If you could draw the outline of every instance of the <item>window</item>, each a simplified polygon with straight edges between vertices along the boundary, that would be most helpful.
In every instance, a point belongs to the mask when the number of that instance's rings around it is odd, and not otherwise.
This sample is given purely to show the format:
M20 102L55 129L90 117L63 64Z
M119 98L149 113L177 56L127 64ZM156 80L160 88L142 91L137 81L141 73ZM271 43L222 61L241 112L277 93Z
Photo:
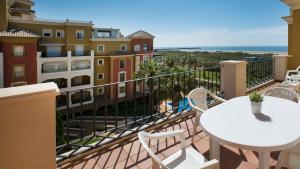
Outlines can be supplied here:
M76 38L79 39L84 39L84 30L76 30Z
M147 43L146 43L143 45L143 49L144 51L148 51L148 47L149 48Z
M119 97L125 97L126 95L126 88L124 82L123 84L119 84L119 92L118 93Z
M100 80L104 80L104 73L101 73L97 74L97 79Z
M103 66L104 64L104 59L98 59L97 62L98 66Z
M103 53L105 50L105 45L101 44L103 45L97 45L97 52Z
M120 60L120 69L124 69L125 67L125 60L121 59L123 60Z
M24 56L24 52L25 54L24 50L24 46L14 46L13 49L13 56L19 57Z
M43 29L43 37L51 38L52 36L52 29Z
M112 33L108 32L98 31L97 33L97 37L104 38L110 38L111 34Z
M75 56L83 56L84 54L84 45L75 45Z
M46 47L47 53L47 57L56 57L61 56L61 47L59 46L48 46Z
M56 37L59 38L64 38L64 30L56 30Z
M127 44L121 44L121 51L127 51Z
M119 82L121 82L126 81L126 72L119 72Z
M99 87L98 89L97 87L97 91L98 95L103 95L105 91L104 87Z
M13 74L15 78L23 78L25 75L25 67L21 65L17 65L19 66L14 66L13 68L14 74Z
M141 46L139 44L135 44L134 47L134 51L141 51Z
M143 61L145 65L148 61L148 57L146 56L144 56Z

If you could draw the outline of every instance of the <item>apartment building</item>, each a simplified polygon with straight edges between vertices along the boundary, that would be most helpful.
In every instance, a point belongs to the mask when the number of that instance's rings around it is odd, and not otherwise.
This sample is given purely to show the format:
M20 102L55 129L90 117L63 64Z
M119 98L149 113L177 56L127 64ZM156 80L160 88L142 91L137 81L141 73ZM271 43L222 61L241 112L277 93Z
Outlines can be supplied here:
M0 51L2 51L0 54L0 65L1 71L0 76L1 82L0 87L11 87L24 85L35 84L37 83L37 69L36 71L37 63L36 59L37 47L37 43L39 36L36 34L22 30L11 30L5 31L0 32Z
M290 7L290 15L282 18L288 23L288 53L291 57L288 58L288 69L293 70L291 69L295 69L300 65L298 64L300 61L300 46L299 48L300 40L300 31L299 33L300 27L300 4L299 0L282 0L284 3Z
M146 32L142 30L140 30L127 36L128 39L131 39L131 51L133 51L135 55L135 71L138 71L139 69L139 65L142 63L144 63L153 58L154 53L153 46L153 41L155 37L149 33Z
M97 91L97 95L102 95L107 94L111 99L125 97L127 93L127 95L131 95L132 91L132 86L130 85L126 87L126 83L121 83L117 85L104 87L105 86L99 86L110 83L116 83L133 79L134 71L134 55L131 50L131 39L125 38L121 34L119 29L105 28L94 28L93 35L91 39L91 48L95 50L95 86L98 86Z
M3 31L12 30L24 30L29 34L36 35L35 40L35 50L32 50L30 58L36 58L31 68L36 67L36 83L55 82L62 92L67 91L71 91L68 99L70 104L75 105L79 103L81 98L87 103L93 101L93 95L92 86L99 86L96 91L96 95L108 95L111 99L120 98L127 96L131 96L133 89L133 84L129 85L121 82L134 79L134 73L139 70L139 65L146 62L153 57L153 42L154 36L142 30L136 32L126 37L121 34L120 29L94 27L91 21L85 21L42 19L36 17L35 12L32 8L34 4L32 0L1 0L1 21L1 25L0 29ZM120 83L110 87L100 86L108 83ZM65 104L67 98L63 96L57 100ZM141 88L137 86L136 90L141 92ZM77 90L84 88L84 91Z
M94 52L90 48L90 38L92 35L92 22L66 20L39 19L35 17L35 12L31 10L34 4L31 0L9 0L2 3L6 6L1 7L6 10L6 15L1 18L6 20L5 25L2 29L11 30L15 29L28 31L39 36L36 39L36 49L31 52L31 57L34 57L36 64L32 64L32 68L36 69L35 74L37 77L36 83L52 82L56 82L61 90L62 92L84 88L88 88L94 86ZM81 95L87 101L92 102L92 89L81 92L71 92L69 98L71 104L74 105L80 102ZM62 100L66 100L66 98L61 98Z

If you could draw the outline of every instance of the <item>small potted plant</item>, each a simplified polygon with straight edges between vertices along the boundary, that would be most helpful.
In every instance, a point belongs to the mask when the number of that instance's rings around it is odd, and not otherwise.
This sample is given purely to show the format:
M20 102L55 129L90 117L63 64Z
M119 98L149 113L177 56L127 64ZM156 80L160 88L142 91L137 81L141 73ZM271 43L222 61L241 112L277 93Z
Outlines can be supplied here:
M261 113L263 98L263 97L260 93L256 92L252 92L254 93L251 93L249 97L251 102L251 105L252 113L255 114Z

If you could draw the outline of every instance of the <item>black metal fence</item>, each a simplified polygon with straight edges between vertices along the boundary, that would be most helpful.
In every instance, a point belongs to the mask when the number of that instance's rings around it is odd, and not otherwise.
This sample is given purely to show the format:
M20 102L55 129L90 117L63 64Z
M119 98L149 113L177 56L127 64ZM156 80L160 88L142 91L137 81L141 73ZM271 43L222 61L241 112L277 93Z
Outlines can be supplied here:
M192 71L163 75L152 77L96 86L92 88L87 88L71 91L62 92L57 101L57 160L62 160L96 147L100 146L106 143L125 136L131 133L139 131L146 127L157 124L165 120L179 115L189 109L186 97L191 90L198 87L204 87L221 96L220 87L221 76L220 71L220 67L214 67L212 68L200 68Z
M247 88L250 89L264 83L273 79L273 62L272 58L268 58L270 59L265 59L253 61L248 61L247 68Z

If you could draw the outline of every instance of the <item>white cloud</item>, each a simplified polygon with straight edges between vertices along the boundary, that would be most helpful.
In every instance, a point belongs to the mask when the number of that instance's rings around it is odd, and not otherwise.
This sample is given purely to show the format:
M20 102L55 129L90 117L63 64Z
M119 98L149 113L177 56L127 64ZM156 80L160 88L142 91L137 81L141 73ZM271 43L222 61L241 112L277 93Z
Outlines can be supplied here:
M178 32L158 33L154 34L156 37L155 42L155 46L160 47L168 47L191 46L236 46L251 45L255 46L272 45L287 45L288 30L286 26L274 26L270 27L259 27L255 28L238 30L234 30L226 28L214 29L201 29L193 31L187 32Z

